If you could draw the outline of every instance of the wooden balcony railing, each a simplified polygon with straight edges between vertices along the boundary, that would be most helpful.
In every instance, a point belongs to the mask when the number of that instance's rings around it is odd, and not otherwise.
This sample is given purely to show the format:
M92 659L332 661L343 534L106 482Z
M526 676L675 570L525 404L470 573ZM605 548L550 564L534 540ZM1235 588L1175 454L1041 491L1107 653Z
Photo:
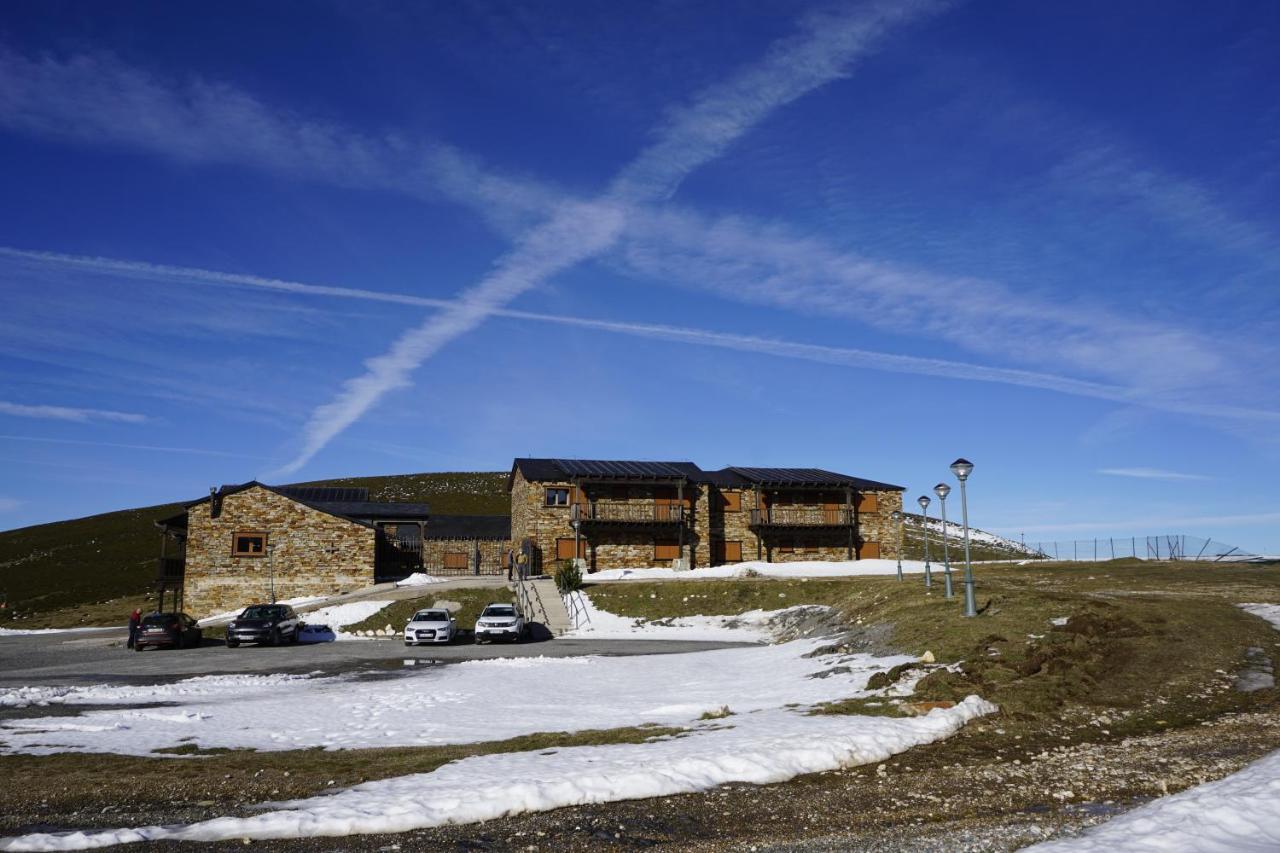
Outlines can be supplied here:
M573 520L588 523L592 522L646 524L678 524L683 522L685 518L683 506L678 504L630 503L593 503L586 504L575 504L573 508Z
M751 510L750 526L780 526L815 527L850 526L854 524L854 512L847 507L829 508L807 508L775 507L764 510L756 509Z

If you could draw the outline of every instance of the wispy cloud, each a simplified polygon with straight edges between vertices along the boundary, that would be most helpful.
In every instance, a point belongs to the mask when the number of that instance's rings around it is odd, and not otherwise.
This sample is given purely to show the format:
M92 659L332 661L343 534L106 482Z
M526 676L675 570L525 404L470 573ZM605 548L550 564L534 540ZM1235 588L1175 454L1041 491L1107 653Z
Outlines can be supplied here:
M78 422L103 421L129 423L144 423L149 419L144 415L106 410L48 405L34 405L15 403L7 401L0 401L0 415L8 415L20 417Z
M1182 473L1156 468L1135 467L1131 468L1111 468L1099 469L1098 473L1105 475L1141 479L1172 481L1198 481L1212 479L1204 475Z
M364 374L346 381L334 399L315 410L305 426L300 453L276 473L287 474L298 470L391 390L409 384L409 374L449 342L477 327L497 310L554 275L608 250L618 241L629 206L659 201L672 194L686 175L722 153L728 145L775 110L822 85L841 76L892 27L941 8L937 3L897 3L879 2L844 15L806 18L800 33L776 43L761 62L700 93L686 106L673 110L651 144L617 174L605 196L595 201L560 203L547 221L521 236L514 249L498 261L495 272L462 293L451 307L403 334L386 354L366 361Z
M265 457L256 456L234 452L192 447L162 446L82 440L16 435L0 435L0 441L9 441L114 448L150 452L174 453L261 460Z
M19 508L23 505L23 501L13 498L4 496L0 496L0 512L7 512L15 510Z
M1123 385L1094 382L1057 374L986 365L978 363L817 344L688 327L574 316L496 307L489 312L491 316L589 329L603 332L857 368L1010 385L1194 415L1257 420L1267 422L1280 421L1280 412L1246 408L1185 405ZM219 287L248 288L310 297L349 299L449 310L460 307L452 300L357 288L323 285L196 268L0 247L0 257L128 278Z

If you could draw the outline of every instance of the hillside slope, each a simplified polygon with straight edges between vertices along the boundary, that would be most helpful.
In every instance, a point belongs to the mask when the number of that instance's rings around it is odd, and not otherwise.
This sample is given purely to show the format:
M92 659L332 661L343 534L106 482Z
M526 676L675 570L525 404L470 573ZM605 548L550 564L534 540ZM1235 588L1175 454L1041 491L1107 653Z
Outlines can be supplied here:
M181 512L182 504L175 503L113 512L77 519L43 524L0 533L0 599L8 600L9 612L47 611L143 594L149 590L155 574L155 558L159 556L160 538L153 521ZM369 487L372 500L429 502L435 514L506 514L509 510L505 472L452 472L335 479L304 484Z

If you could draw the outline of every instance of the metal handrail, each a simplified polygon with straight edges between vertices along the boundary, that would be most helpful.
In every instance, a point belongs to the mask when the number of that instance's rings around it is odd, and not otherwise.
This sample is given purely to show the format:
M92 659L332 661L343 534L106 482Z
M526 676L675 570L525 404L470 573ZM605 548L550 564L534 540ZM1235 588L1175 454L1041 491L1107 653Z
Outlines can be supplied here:
M591 622L589 611L586 606L584 597L580 590L571 590L562 594L562 597L574 628L580 627L582 617L587 623Z

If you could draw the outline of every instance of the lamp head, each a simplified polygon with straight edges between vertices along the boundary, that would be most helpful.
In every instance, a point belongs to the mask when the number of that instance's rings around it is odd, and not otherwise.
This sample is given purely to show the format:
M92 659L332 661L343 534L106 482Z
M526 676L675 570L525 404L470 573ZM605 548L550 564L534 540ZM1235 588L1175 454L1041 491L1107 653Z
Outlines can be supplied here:
M945 483L940 482L935 486L933 490L940 500L945 501L951 490L950 486Z
M891 520L894 522L899 522L903 519L903 515L899 510L894 510L890 515Z
M968 478L974 467L972 463L962 457L951 464L950 468L959 481L963 482Z
M927 510L927 508L931 502L930 498L922 494L918 499L917 503L918 503L922 510Z

